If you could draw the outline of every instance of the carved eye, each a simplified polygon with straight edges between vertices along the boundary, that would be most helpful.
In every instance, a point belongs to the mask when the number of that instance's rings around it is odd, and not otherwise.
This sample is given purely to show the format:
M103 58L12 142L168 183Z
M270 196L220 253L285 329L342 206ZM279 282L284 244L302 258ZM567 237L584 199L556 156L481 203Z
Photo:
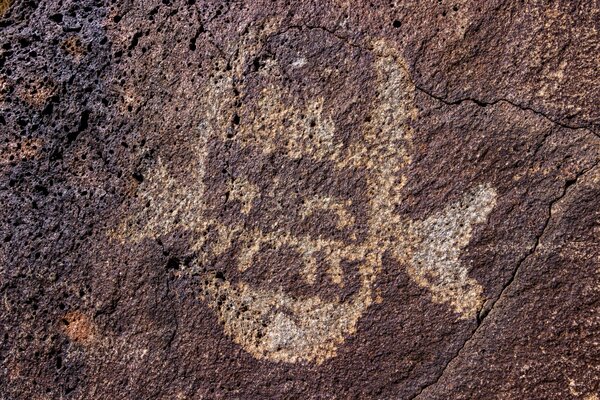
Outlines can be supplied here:
M238 201L241 203L241 207L240 212L243 214L248 214L251 210L253 206L254 201L260 196L260 192L258 187L250 182L248 179L242 177L237 179L230 183L229 188L229 199L233 201Z
M336 228L340 229L340 230L354 225L356 219L354 215L350 212L349 207L352 203L351 199L344 201L335 198L324 196L314 196L304 202L302 210L302 217L306 218L319 212L327 212L335 215L336 222Z

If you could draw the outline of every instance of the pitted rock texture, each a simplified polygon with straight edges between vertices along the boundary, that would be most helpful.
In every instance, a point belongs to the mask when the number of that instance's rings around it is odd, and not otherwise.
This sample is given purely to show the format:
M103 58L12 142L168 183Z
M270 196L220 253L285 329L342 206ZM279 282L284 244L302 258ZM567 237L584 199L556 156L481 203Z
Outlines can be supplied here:
M40 1L0 2L0 152L2 215L0 258L0 398L130 399L297 398L435 399L597 399L600 395L600 140L598 111L599 7L593 2L415 2L134 0L113 2L85 0Z

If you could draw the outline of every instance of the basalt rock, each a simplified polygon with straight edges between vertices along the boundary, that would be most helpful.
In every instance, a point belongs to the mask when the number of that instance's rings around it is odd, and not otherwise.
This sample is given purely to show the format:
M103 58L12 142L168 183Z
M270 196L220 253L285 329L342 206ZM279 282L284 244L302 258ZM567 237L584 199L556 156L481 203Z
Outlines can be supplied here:
M125 399L300 398L431 399L598 399L600 388L600 154L598 5L593 2L396 2L135 0L131 1L54 0L40 1L0 2L0 197L2 201L0 237L0 399Z

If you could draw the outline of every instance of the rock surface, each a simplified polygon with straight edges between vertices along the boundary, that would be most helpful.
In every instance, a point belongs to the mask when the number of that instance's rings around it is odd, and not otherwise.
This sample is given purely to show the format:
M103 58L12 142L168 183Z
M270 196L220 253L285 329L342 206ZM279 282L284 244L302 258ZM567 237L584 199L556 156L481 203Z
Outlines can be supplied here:
M600 8L596 2L436 1L391 2L138 0L113 2L85 0L13 1L0 20L0 196L2 203L0 237L0 399L370 398L375 399L598 399L600 395L600 81L598 73Z

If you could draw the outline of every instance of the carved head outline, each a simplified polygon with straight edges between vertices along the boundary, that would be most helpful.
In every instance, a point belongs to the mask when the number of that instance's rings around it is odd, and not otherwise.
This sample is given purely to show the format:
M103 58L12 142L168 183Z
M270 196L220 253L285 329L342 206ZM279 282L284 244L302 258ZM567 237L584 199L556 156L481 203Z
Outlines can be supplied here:
M222 322L225 333L256 358L287 362L322 362L334 356L338 347L357 330L358 322L372 304L383 300L378 292L377 277L384 267L384 259L396 259L395 265L408 265L407 272L418 285L428 288L433 302L446 304L461 318L472 318L483 303L482 286L468 275L468 269L460 264L460 251L469 243L473 225L484 222L495 204L495 189L485 185L476 186L461 199L422 221L404 220L395 212L411 161L412 132L409 122L415 117L414 86L400 55L384 42L376 42L368 49L349 49L350 55L367 57L375 73L361 84L373 89L372 105L351 132L341 126L330 102L316 90L301 92L302 100L294 100L298 94L271 80L261 81L261 74L285 76L287 72L306 68L308 53L282 59L262 57L258 49L246 49L244 68L258 64L264 70L252 72L249 84L235 67L226 79L206 89L206 110L190 143L197 157L189 166L190 183L184 185L171 177L160 161L141 188L140 197L151 205L134 219L144 222L133 231L127 227L118 235L124 240L138 240L181 228L198 233L189 248L197 255L196 268L201 274L203 299ZM335 70L324 65L324 74L337 74ZM353 46L330 37L339 46ZM345 114L353 108L345 104Z

